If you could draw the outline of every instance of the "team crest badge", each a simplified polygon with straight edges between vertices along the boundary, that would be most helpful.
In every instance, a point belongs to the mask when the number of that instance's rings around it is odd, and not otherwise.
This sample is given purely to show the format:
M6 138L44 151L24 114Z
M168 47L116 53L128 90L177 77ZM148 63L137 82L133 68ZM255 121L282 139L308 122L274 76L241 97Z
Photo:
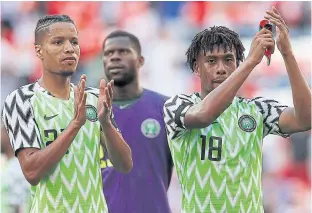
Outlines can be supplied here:
M255 130L256 128L256 121L252 116L248 115L244 115L240 117L238 122L239 126L243 131L247 132L251 132Z
M86 105L86 117L89 121L94 122L98 120L97 115L97 110L94 106L90 105Z
M144 136L148 138L155 138L159 135L161 128L159 122L156 120L151 118L147 118L149 119L144 120L141 125L141 131Z

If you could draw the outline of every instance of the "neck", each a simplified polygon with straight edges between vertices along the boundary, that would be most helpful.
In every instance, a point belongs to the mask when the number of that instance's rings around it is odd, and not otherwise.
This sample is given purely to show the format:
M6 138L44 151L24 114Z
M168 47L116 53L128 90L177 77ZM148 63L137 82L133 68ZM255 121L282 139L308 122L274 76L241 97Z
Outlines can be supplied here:
M201 88L200 96L202 100L212 91L206 91L202 89Z
M138 81L135 81L123 87L119 87L115 85L114 84L113 92L113 96L115 101L122 100L126 100L133 99L139 96L143 92L143 88L139 85Z
M44 72L44 75L40 78L38 82L40 85L40 86L44 88L57 98L66 100L69 98L70 94L70 77L66 77L49 72Z

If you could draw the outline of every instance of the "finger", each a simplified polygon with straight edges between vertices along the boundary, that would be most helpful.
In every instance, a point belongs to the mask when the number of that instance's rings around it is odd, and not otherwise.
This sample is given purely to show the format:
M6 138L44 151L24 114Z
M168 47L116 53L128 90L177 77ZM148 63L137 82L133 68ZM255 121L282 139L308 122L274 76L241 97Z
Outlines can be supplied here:
M113 88L114 82L112 79L110 82L109 93L112 100L113 100Z
M76 103L78 101L80 96L79 92L78 87L74 85L74 99Z
M87 97L87 92L84 92L84 95L82 103L84 105L82 105L85 109Z
M106 87L105 90L106 101L109 107L111 107L111 96L110 96L108 87Z
M256 39L261 38L274 38L272 31L271 33L263 34L262 34L256 37L258 38Z
M272 8L274 12L280 16L281 17L282 17L281 13L277 10L278 9L273 6Z
M104 91L106 84L106 83L104 79L103 78L100 82L100 87L99 96L101 97L105 96L105 91Z
M79 105L79 110L85 111L85 109L84 109L86 104L87 94L85 91L82 96L82 99Z
M109 107L106 101L104 99L103 104L104 107L106 111L107 109L108 111Z
M263 41L261 43L261 47L262 45L263 49L273 50L273 49L275 45L274 41L270 40L272 41L268 40Z
M83 96L85 92L85 87L86 83L84 79L82 79L81 82L80 93L80 97L79 101L81 102L83 98Z
M81 90L81 84L83 80L86 81L86 75L84 74L82 75L81 75L78 85L78 89L80 93Z
M258 32L258 36L264 34L272 34L273 36L273 33L269 30L265 28L263 28Z
M74 106L75 114L77 111L77 109L78 105L77 107L77 101L79 97L78 89L77 86L74 86Z
M287 26L278 19L276 19L272 17L269 19L271 23L275 24L280 31L289 32L289 30Z
M84 74L82 76L81 74L80 82L82 79L86 80L86 75Z
M267 14L275 18L279 19L282 17L280 15L276 13L272 10L267 10L266 13Z

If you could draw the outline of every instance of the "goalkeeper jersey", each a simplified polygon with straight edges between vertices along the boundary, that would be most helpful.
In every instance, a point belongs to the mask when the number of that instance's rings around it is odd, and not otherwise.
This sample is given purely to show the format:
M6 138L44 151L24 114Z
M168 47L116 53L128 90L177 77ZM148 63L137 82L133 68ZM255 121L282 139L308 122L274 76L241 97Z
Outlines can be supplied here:
M200 103L202 100L197 92L189 96L183 94L172 97L164 104L164 118L166 126L170 149L182 189L182 213L190 213L194 212L199 213L217 212L240 213L248 212L253 213L263 213L261 181L262 163L262 142L264 137L269 134L277 134L287 138L288 135L281 133L278 124L280 114L288 106L283 106L274 100L270 100L259 97L250 100L238 97L234 98L232 104L211 124L205 128L197 129L187 129L184 124L184 117L187 111L192 105Z
M97 118L97 101L98 89L87 88L86 114L87 118L86 122L80 129L66 153L59 163L52 169L46 177L42 178L37 186L32 186L32 195L31 212L38 213L59 213L77 212L85 213L92 212L107 213L107 205L102 190L102 181L101 177L99 153L100 143L100 124ZM16 154L19 149L29 147L43 149L51 144L57 137L68 125L73 118L74 114L74 92L71 84L70 98L67 100L62 100L54 97L37 83L24 86L14 91L6 98L2 114L2 118L6 129L10 138L11 144Z

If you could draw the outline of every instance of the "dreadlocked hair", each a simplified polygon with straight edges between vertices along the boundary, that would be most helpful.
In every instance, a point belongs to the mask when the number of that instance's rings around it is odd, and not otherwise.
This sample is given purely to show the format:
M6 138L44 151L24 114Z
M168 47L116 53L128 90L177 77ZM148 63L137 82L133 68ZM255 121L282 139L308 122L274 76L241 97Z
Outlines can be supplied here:
M35 44L38 44L39 38L41 34L42 31L46 30L46 28L55 23L64 22L71 23L75 25L74 22L69 16L65 15L47 15L38 20L35 30Z
M232 48L236 49L236 62L238 67L240 62L243 62L244 58L244 53L245 49L240 39L238 34L231 30L226 27L220 26L209 27L211 29L206 29L196 35L193 39L191 44L186 53L187 59L187 63L190 68L194 73L194 64L202 50L205 53L209 51L212 52L214 45L217 45L219 51L221 44L223 47L226 53L229 49L232 53Z

